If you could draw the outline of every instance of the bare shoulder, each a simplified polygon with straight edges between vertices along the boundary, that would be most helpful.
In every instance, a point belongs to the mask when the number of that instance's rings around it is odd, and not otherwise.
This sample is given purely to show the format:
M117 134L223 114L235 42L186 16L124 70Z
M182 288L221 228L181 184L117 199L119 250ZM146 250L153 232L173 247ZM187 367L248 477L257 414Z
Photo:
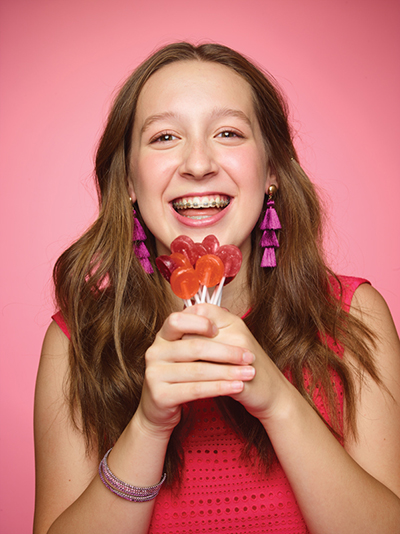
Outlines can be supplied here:
M352 313L360 318L377 334L379 334L379 329L383 328L384 332L393 334L395 339L398 341L398 337L391 314L386 302L380 293L375 288L368 284L361 284L357 289L354 294L351 307L351 313Z
M400 496L400 347L399 338L387 304L379 292L369 285L363 284L355 291L350 312L363 321L376 336L376 346L372 348L374 362L383 385L378 385L368 374L364 372L362 382L359 386L356 410L357 418L358 440L349 439L346 444L346 448L350 455L368 472L383 483L395 493ZM345 352L345 356L351 363L355 363L351 356Z
M36 497L34 533L46 532L55 519L81 494L91 481L96 472L97 459L92 455L86 455L83 434L72 425L67 398L67 384L69 373L69 341L54 321L48 328L43 344L36 384L34 422L36 474Z
M374 360L383 381L387 387L391 390L390 383L394 388L393 395L399 386L400 374L400 346L399 337L387 303L379 292L369 284L363 284L355 291L350 310L351 313L363 321L372 332L376 339L376 348L374 351Z

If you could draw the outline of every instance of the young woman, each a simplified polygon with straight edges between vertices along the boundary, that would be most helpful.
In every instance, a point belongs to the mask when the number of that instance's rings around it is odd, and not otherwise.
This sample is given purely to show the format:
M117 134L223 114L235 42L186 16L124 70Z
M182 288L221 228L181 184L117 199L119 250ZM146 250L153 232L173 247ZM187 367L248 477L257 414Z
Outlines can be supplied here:
M96 171L100 203L99 217L92 227L60 257L55 268L55 286L59 310L46 335L37 379L35 421L37 490L34 533L188 533L213 532L347 534L400 533L400 353L398 337L384 300L365 280L335 276L323 262L320 210L315 190L299 164L288 125L285 105L275 83L239 54L221 45L168 45L144 62L129 78L116 99L97 152ZM198 243L211 233L223 244L237 245L244 256L240 274L222 290L222 307L204 303L185 308L158 272L147 273L138 236L138 220L145 231L152 266L157 255L169 254L171 241L183 233ZM266 260L260 243L265 210L275 208L281 224L274 247L277 256Z

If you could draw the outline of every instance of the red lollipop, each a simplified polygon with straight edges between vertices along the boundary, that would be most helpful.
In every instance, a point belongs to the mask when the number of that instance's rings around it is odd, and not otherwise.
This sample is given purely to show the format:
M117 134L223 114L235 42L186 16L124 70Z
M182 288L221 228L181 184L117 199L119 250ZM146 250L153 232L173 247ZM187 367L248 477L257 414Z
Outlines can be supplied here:
M195 265L198 259L208 253L207 249L200 243L194 243L193 248L193 255L195 258L193 265Z
M242 261L242 254L239 248L234 245L222 245L214 254L223 261L224 267L224 277L232 277L236 276L240 269Z
M177 268L178 268L178 265L170 256L166 255L162 255L158 257L157 257L155 261L158 269L163 277L169 282L171 277L172 272Z
M201 284L207 287L213 287L219 283L224 274L224 265L221 259L216 256L212 254L208 254L201 257L197 262L195 268L196 273Z
M199 289L199 281L197 276L193 268L188 269L180 267L172 272L170 283L173 291L179 298L186 300L190 300L196 294Z
M204 247L205 247L208 253L213 254L218 250L219 246L219 242L215 235L208 235L203 239L202 243Z
M179 253L183 254L188 258L191 265L195 264L197 257L194 251L194 244L193 240L189 237L185 235L179 235L171 244L171 253Z

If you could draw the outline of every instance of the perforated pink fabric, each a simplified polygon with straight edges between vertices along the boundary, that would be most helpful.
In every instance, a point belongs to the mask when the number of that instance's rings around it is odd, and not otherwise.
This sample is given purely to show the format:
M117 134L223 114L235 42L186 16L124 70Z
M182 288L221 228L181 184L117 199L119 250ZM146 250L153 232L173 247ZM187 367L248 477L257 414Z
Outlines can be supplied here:
M214 400L206 399L195 403L195 428L184 444L186 465L184 479L179 496L174 496L171 491L162 488L156 502L149 534L239 533L258 534L267 532L302 534L308 532L288 481L279 463L267 477L248 462L241 462L240 455L243 443L227 424L222 420Z

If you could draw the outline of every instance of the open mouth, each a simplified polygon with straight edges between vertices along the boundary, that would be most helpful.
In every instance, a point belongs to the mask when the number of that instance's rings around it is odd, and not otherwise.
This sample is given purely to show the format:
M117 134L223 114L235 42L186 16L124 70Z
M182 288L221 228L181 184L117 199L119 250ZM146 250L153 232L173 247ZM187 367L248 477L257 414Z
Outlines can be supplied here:
M219 213L229 205L230 201L230 197L225 195L217 194L216 195L194 196L188 196L175 199L172 203L174 210L182 216L194 219L202 219L214 216Z

